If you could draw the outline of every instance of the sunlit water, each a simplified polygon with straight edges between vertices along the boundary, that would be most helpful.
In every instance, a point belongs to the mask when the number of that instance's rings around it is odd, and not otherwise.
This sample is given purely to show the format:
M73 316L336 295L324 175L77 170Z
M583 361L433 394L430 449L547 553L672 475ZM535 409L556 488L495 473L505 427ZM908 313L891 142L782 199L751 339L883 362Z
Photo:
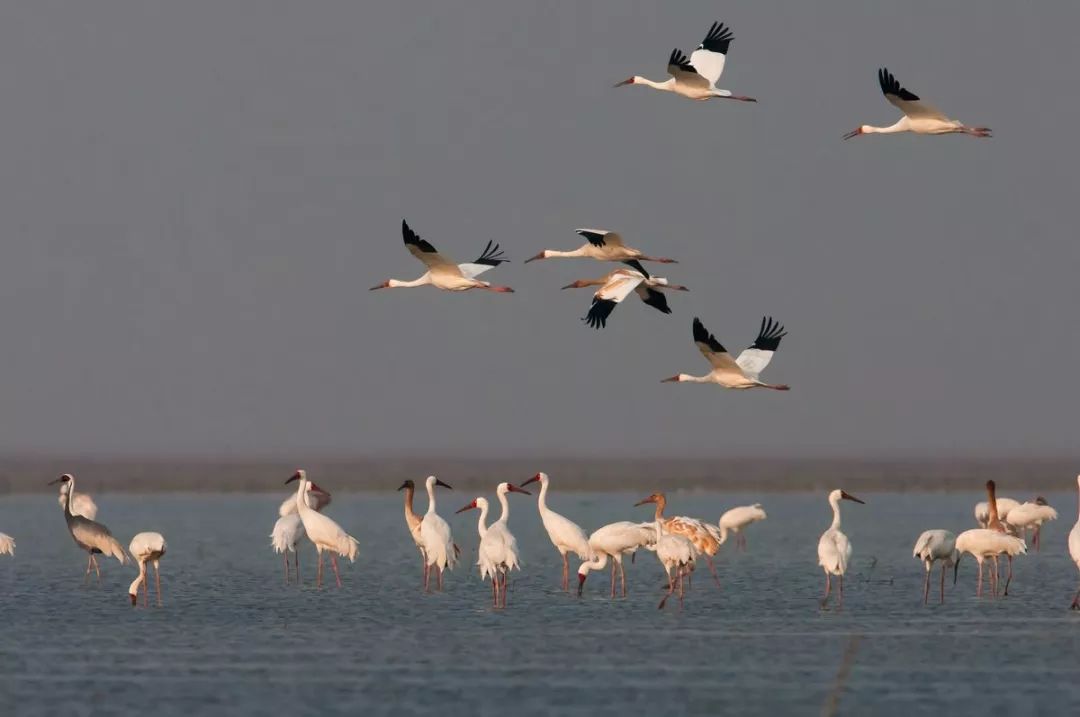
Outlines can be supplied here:
M662 572L653 554L643 553L628 567L629 599L609 601L606 573L591 576L583 600L557 590L560 563L540 524L533 499L513 494L511 524L523 552L524 570L514 575L507 611L490 610L490 589L474 573L477 513L452 514L474 496L445 492L439 504L465 554L442 595L421 595L419 558L403 523L398 494L339 494L327 511L362 543L358 562L343 567L344 589L313 589L314 551L307 543L300 557L305 587L284 586L281 561L268 547L280 496L98 495L99 517L126 544L136 531L159 530L169 543L162 565L165 608L130 608L125 592L136 571L105 560L102 585L81 586L85 557L71 542L54 496L18 496L0 500L0 529L18 539L18 556L0 558L0 602L4 634L0 649L0 704L5 714L80 715L139 712L160 717L215 712L233 715L526 714L819 714L830 699L837 699L838 714L1077 714L1080 709L1080 616L1067 611L1078 577L1064 545L1075 516L1075 495L1049 495L1063 516L1045 530L1043 551L1018 560L1009 598L976 600L974 562L962 565L959 584L947 588L946 604L922 607L922 566L910 556L914 538L925 528L965 529L972 525L972 496L869 494L866 505L844 504L844 527L856 549L843 612L818 607L824 581L816 562L816 540L831 518L824 496L803 494L755 496L684 493L669 496L669 511L716 520L724 507L761 500L770 518L749 531L749 551L740 555L726 546L719 559L722 591L700 570L681 612L676 603L658 612ZM552 492L552 506L590 529L614 520L648 518L648 508L632 508L639 495ZM834 694L843 656L858 635L849 675Z

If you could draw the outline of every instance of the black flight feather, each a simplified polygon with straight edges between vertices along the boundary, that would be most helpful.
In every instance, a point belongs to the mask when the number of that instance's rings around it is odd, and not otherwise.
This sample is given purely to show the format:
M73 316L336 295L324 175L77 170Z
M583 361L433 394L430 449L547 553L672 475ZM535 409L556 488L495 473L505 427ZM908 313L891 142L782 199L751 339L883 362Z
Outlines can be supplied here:
M415 245L421 252L428 253L437 253L437 250L428 242L420 238L416 233L412 231L404 218L402 224L402 232L405 245Z
M881 68L878 73L879 83L883 94L888 95L893 95L904 101L919 101L920 97L902 87L893 75L885 68Z
M703 325L698 317L693 319L693 333L694 341L698 343L705 343L713 352L726 352L726 350Z
M612 300L599 299L594 297L591 307L587 314L582 320L588 325L596 329L604 328L606 325L606 321L616 306L616 302Z
M719 22L714 22L711 27L706 37L697 49L701 49L726 55L730 44L733 39L732 31Z

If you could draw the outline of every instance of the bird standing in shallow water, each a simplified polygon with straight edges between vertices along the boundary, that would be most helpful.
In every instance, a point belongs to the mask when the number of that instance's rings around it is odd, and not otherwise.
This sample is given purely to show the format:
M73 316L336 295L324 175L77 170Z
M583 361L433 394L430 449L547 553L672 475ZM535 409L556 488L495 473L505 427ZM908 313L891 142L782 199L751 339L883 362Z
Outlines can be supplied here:
M825 593L821 603L823 607L827 604L831 590L831 576L835 575L839 577L838 608L843 607L843 580L853 552L852 546L846 535L841 530L840 500L848 500L862 504L865 502L837 488L830 493L828 500L833 513L832 525L820 537L818 547L819 564L824 570L826 577Z
M139 564L139 574L129 587L129 596L133 607L137 602L138 591L141 585L144 592L144 606L149 606L148 596L147 563L152 564L155 572L155 591L158 608L162 606L159 566L159 559L165 555L167 547L164 537L158 532L143 532L135 535L129 546L129 553Z
M126 563L127 557L120 543L115 539L104 525L84 517L72 514L72 505L78 503L74 477L70 474L65 474L49 484L64 483L68 484L68 498L64 507L64 515L70 534L77 545L88 553L88 561L83 583L89 579L91 569L95 570L99 583L101 576L100 569L95 555L100 554L115 557L122 565Z

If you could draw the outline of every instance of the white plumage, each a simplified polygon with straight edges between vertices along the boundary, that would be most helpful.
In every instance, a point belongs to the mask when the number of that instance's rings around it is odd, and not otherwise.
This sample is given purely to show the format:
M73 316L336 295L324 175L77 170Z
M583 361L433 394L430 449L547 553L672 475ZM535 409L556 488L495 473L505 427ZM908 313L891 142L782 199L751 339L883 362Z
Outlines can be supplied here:
M80 491L76 496L72 506L72 514L81 516L91 520L95 520L98 511L98 507L90 495ZM70 487L67 482L61 482L59 487L58 502L62 510L66 509L67 500Z
M845 140L864 134L886 134L906 132L935 135L939 134L960 133L978 137L991 137L991 129L984 127L968 127L959 121L950 119L939 110L902 86L885 67L878 70L879 85L886 100L905 114L903 117L891 126L885 127L862 125L843 136Z
M275 523L271 535L271 546L274 552L283 556L286 583L290 582L290 572L288 552L293 552L296 577L298 584L300 580L298 545L306 536L297 508L296 495L290 495L279 507L279 518ZM305 501L312 510L319 511L331 503L332 496L312 482L311 487L305 494Z
M595 531L588 539L588 545L593 557L581 564L578 570L578 596L582 594L584 584L590 571L603 569L607 565L609 558L612 562L610 597L615 598L616 567L620 575L622 596L626 597L626 583L623 559L625 555L634 555L639 548L655 548L656 538L655 523L636 523L628 521L620 521L603 526Z
M728 531L736 534L736 546L746 549L746 539L742 531L747 527L755 522L763 521L768 517L761 504L756 503L752 505L735 507L722 514L718 522L719 533L719 544L726 542Z
M1041 549L1041 527L1046 522L1055 520L1059 517L1057 511L1047 503L1043 497L1039 496L1033 501L1026 502L1011 509L1003 519L1007 525L1010 533L1016 534L1026 541L1028 529L1033 529L1033 544L1037 552Z
M306 535L315 544L318 555L318 563L316 581L317 587L322 584L323 551L329 551L338 588L342 587L336 560L338 554L354 562L358 552L358 540L347 533L333 520L309 507L304 495L313 485L307 480L305 471L299 469L286 483L298 481L296 504Z
M0 533L0 555L6 554L14 556L15 554L16 542L12 537L4 533Z
M787 385L765 383L760 380L760 375L770 362L786 332L784 327L770 317L764 317L755 342L734 359L727 350L703 325L699 318L695 317L692 324L693 339L699 350L713 369L707 375L697 376L681 373L662 380L662 382L715 383L725 388L738 389L765 388L782 391L790 390Z
M488 282L479 280L477 276L509 260L503 259L498 244L493 246L490 240L481 256L471 263L455 264L439 253L432 244L423 239L412 230L404 219L401 224L404 243L409 252L427 267L428 271L417 279L410 281L390 279L370 288L374 290L389 288L403 288L430 285L446 291L466 291L472 289L483 289L501 293L513 293L513 288L502 286L494 286Z
M440 591L443 586L443 571L448 568L453 569L457 562L451 530L448 524L436 511L435 486L452 487L432 475L425 479L429 502L428 508L420 524L420 534L423 554L426 561L424 586L427 591L430 568L437 569L437 584Z
M1068 548L1070 556L1076 565L1078 570L1080 570L1080 476L1077 477L1078 487L1078 517L1076 522L1070 532L1068 538ZM1070 608L1076 610L1080 610L1080 589L1079 587Z
M998 578L996 560L997 556L1003 554L1010 558L1027 553L1024 540L994 529L984 528L966 530L957 536L955 546L960 555L967 553L974 557L978 565L978 578L977 597L981 597L983 578L983 563L988 558L994 560L994 567L990 576L993 595L997 593ZM959 557L957 559L956 571L959 566Z
M999 518L1002 521L1006 521L1011 510L1019 506L1019 501L1006 497L999 497L995 501ZM986 501L982 501L975 504L973 512L976 521L980 528L984 528L988 527L990 517L989 510L989 503Z
M663 290L688 291L685 286L671 284L666 278L651 276L637 260L625 261L634 269L616 269L600 279L578 280L562 288L582 288L598 285L602 287L594 293L590 309L582 321L596 329L604 328L613 309L632 293L636 294L644 303L665 314L672 313Z
M588 560L591 554L589 540L584 530L574 522L547 507L546 499L550 480L546 473L540 472L523 484L523 486L536 481L541 483L538 499L538 510L544 527L553 545L560 554L563 564L561 586L564 591L568 590L569 572L568 553L574 553L580 560Z
M938 529L924 531L917 539L913 548L913 557L921 559L925 566L924 595L924 605L928 603L929 581L934 562L941 562L940 595L940 602L944 603L944 589L945 571L947 567L954 567L959 559L959 553L956 548L956 536L950 531Z
M128 591L132 606L136 605L139 587L144 589L144 605L148 605L147 563L152 564L155 572L155 591L158 607L162 605L159 568L159 559L166 554L167 547L165 539L159 532L142 532L134 536L129 546L129 551L132 557L138 562L139 574L131 584Z
M733 38L731 31L721 23L714 22L706 36L689 58L678 48L674 49L669 56L667 70L672 77L664 82L656 82L637 75L616 84L615 87L636 84L674 93L687 98L702 101L713 99L730 99L748 102L757 102L751 97L734 95L729 91L715 87L726 65L726 56Z
M674 259L663 257L654 257L646 255L640 250L625 245L621 235L617 232L604 229L580 228L575 232L586 239L586 243L577 249L566 251L547 249L528 259L523 263L552 258L590 258L601 261L609 261L628 262L632 260L662 263L677 263Z
M831 526L819 537L818 554L819 563L826 575L826 585L823 606L828 600L831 589L831 575L839 576L839 597L838 606L843 607L843 578L848 568L853 551L852 546L846 535L841 530L840 500L849 500L860 504L865 502L839 489L831 491L828 499L833 515Z
M655 551L658 559L664 568L669 584L668 591L658 605L658 609L663 608L667 600L678 586L680 607L683 603L684 591L684 579L692 570L697 552L692 542L684 536L667 533L664 528L664 521L656 518L654 525L656 536Z
M480 540L478 555L481 579L491 578L492 584L493 607L498 608L506 608L507 578L509 572L516 568L520 570L519 554L515 537L508 528L509 507L506 495L510 492L531 493L506 482L498 484L496 493L502 508L502 515L489 526L484 526L488 505L486 499L479 497L456 512L460 513L472 509L480 509L481 513L478 525Z

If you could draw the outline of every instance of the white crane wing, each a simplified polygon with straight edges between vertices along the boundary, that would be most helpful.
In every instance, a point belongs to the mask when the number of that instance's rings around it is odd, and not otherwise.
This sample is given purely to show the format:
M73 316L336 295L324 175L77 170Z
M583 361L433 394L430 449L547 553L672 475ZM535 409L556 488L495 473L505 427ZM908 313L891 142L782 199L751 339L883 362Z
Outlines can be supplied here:
M667 72L674 77L677 83L691 87L695 87L703 90L711 87L711 83L699 73L698 69L688 60L682 51L677 48L672 51L669 57Z
M609 275L609 281L594 294L591 306L587 314L582 320L592 327L598 329L605 327L606 322L616 305L620 303L644 281L645 277L637 271L619 270Z
M495 244L489 239L487 246L480 256L473 262L469 263L459 264L458 267L462 274L467 278L475 278L481 274L501 264L510 261L502 258L503 253L500 249L498 244Z
M770 317L763 317L759 333L754 343L748 348L741 352L735 362L750 379L758 380L760 374L770 362L781 340L786 334L784 327Z
M421 261L433 272L457 274L461 275L461 271L458 266L445 258L428 242L412 231L404 218L402 224L402 232L405 245L412 255Z
M715 370L742 375L742 370L727 351L703 325L695 316L693 323L693 334L694 340L701 353Z
M730 29L718 22L714 22L711 27L706 37L694 52L690 55L689 62L696 70L711 86L715 86L723 72L727 53L733 37Z
M935 107L924 101L918 96L901 86L898 80L885 68L881 68L878 75L880 87L887 101L899 109L907 116L912 119L919 118L945 120L950 119Z

